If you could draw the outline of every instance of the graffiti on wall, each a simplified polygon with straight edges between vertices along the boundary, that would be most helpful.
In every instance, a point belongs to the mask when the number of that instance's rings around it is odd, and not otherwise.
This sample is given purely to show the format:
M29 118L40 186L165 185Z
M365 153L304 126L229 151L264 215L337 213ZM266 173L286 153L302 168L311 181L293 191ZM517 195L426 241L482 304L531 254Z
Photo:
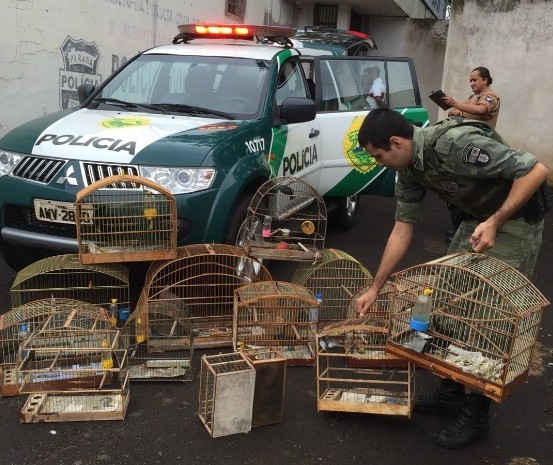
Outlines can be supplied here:
M81 38L76 40L68 36L64 41L60 48L63 59L64 67L59 69L60 83L59 91L60 99L60 108L65 109L79 106L77 91L78 86L82 84L92 84L97 87L102 81L102 76L98 74L98 67L101 56L100 52L95 42L87 42Z

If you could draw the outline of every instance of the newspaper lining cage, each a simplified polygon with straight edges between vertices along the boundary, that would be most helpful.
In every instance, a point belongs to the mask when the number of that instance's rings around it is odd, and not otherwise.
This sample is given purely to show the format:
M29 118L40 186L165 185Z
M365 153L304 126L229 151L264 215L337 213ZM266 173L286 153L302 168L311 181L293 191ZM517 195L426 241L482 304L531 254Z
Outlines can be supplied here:
M369 271L354 258L345 252L335 249L324 249L320 254L320 259L312 263L300 263L293 275L292 281L311 290L315 294L320 293L322 298L321 308L319 316L320 328L322 323L345 320L349 303L352 295L360 288L372 284L372 276Z
M177 257L173 260L153 263L147 273L145 285L148 305L158 301L166 305L170 304L185 310L192 322L194 347L232 346L233 297L235 288L254 281L272 279L268 270L258 261L245 255L244 249L234 246L219 244L197 244L177 248Z
M160 185L140 176L116 175L104 178L86 187L77 193L76 204L76 215L77 237L81 264L160 260L173 258L176 253L176 203L171 193Z
M245 248L247 254L253 257L286 260L304 260L311 261L317 258L319 252L324 246L327 219L326 206L320 194L306 182L293 177L277 177L269 180L260 187L253 198L248 209L247 217L239 233L238 243Z
M394 297L391 331L387 343L387 351L427 368L439 375L454 379L498 402L505 400L512 388L526 380L544 307L550 304L545 298L524 275L505 263L492 257L471 253L456 253L424 264L409 268L394 275L396 290ZM425 287L432 289L432 314L429 330L424 333L412 330L410 326L411 308L416 297L424 292Z
M251 431L252 419L256 370L241 352L215 355L208 356L203 354L201 361L198 415L212 438Z
M385 354L385 344L389 322L384 319L372 319L368 317L347 320L331 324L317 334L317 411L335 411L410 416L413 407L414 387L414 366L396 358Z
M77 322L83 318L88 326L90 321L96 321L105 326L110 324L107 313L102 307L71 299L54 299L50 298L30 302L15 308L0 316L0 343L2 350L0 364L1 386L1 393L3 397L14 396L18 395L19 389L17 372L18 366L18 356L21 346L31 334L41 328L54 313L60 313L64 315L73 315L71 319Z
M235 290L234 297L233 342L235 349L252 346L273 347L286 358L288 366L299 365L313 366L315 362L315 350L314 345L317 329L319 309L319 303L308 289L292 283L277 281L265 281L245 285Z
M124 344L129 352L129 371L131 380L156 381L191 381L193 376L192 362L193 350L193 337L192 324L185 306L176 304L171 301L160 300L148 302L146 288L141 294L136 308L124 325L122 332Z
M50 257L38 261L25 268L18 273L10 290L12 307L17 307L32 301L54 297L72 299L98 305L108 309L112 299L116 299L118 304L121 308L129 306L129 283L128 270L123 265L116 263L109 264L81 265L78 254L69 254Z

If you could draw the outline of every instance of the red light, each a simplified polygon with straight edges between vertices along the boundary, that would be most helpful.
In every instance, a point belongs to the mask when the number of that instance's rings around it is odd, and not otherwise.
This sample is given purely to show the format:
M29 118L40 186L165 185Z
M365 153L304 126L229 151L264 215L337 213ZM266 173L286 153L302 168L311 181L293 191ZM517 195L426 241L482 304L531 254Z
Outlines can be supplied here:
M213 34L220 34L221 32L221 28L217 26L209 26L207 29L208 33Z
M235 30L236 34L243 35L248 35L249 33L249 29L245 27L236 27Z
M204 26L196 26L195 28L197 33L203 34L207 33L207 28Z

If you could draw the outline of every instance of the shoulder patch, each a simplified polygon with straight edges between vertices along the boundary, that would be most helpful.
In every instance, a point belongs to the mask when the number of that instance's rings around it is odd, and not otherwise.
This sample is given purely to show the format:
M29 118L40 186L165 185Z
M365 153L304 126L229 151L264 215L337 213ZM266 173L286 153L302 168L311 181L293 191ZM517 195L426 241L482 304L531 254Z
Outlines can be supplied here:
M456 193L459 191L459 187L457 183L453 181L440 181L440 186L442 190L448 193Z
M494 100L490 97L486 97L486 99L485 100L489 102L493 102Z
M473 164L477 166L483 166L487 164L490 159L489 152L483 149L476 147L469 143L465 147L463 150L463 162Z

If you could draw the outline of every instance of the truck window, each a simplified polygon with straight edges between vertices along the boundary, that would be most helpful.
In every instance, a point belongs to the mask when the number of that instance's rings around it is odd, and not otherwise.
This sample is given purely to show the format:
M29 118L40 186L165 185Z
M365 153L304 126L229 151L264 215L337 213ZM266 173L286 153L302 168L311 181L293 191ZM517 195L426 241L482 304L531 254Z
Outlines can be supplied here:
M322 111L339 111L362 110L369 108L364 100L362 89L360 85L360 80L357 78L354 67L351 66L348 60L329 60L321 63Z
M415 92L410 68L408 63L404 61L395 61L387 60L389 95L389 106L393 108L416 106L416 101Z
M288 97L299 97L306 98L310 96L309 92L308 92L301 68L297 60L289 60L283 64L280 70L277 82L277 88L275 94L276 103L279 105Z

